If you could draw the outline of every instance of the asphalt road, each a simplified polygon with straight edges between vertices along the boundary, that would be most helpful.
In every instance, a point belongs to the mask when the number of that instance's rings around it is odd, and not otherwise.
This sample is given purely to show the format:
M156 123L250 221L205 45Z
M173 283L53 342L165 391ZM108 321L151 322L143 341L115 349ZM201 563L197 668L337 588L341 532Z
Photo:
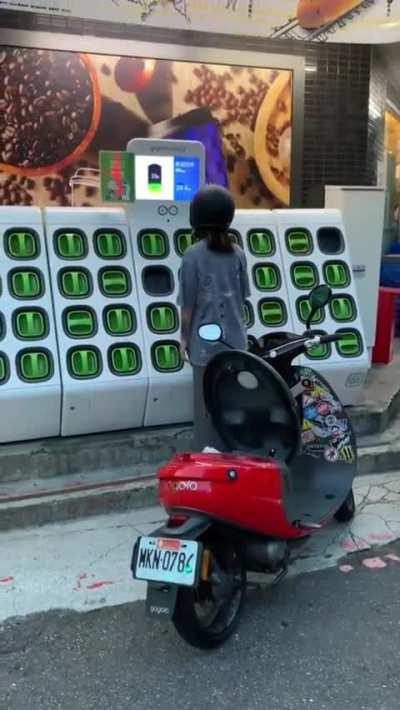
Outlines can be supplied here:
M388 565L382 569L367 569L362 561L372 553L346 558L355 568L347 575L335 568L290 579L274 590L250 590L247 610L237 634L226 646L212 653L200 652L185 645L170 626L146 620L143 602L96 611L83 615L72 613L51 613L0 626L0 709L5 710L201 710L208 707L244 710L300 710L305 707L320 710L400 710L400 563L384 557L389 553L400 555L400 544L376 552Z

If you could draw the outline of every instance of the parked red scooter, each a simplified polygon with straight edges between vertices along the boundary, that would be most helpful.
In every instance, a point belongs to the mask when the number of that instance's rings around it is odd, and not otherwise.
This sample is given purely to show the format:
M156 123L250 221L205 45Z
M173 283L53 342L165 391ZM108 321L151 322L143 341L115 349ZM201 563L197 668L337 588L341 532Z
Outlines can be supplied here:
M339 340L341 335L321 335L309 329L315 314L329 302L332 293L327 286L319 286L310 293L311 313L305 334L279 333L252 340L249 353L228 349L212 359L206 370L204 380L205 401L214 425L226 447L224 453L199 453L178 455L158 472L160 501L168 513L168 522L149 536L139 538L134 548L132 571L135 578L148 581L147 608L151 615L172 620L179 634L189 643L200 648L215 648L230 636L238 623L245 597L247 571L271 573L276 583L286 575L291 547L294 543L318 531L334 517L339 521L349 521L355 513L352 485L356 470L357 448L349 417L330 385L311 368L291 365L296 357L312 348ZM201 326L199 333L204 340L221 342L222 332L216 324Z

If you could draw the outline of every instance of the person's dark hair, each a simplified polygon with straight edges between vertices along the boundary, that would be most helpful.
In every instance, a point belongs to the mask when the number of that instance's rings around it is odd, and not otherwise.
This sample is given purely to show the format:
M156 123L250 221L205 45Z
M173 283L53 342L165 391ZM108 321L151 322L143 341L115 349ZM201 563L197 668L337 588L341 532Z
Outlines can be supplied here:
M190 209L190 221L193 228L196 240L205 239L210 250L223 253L229 252L233 251L233 241L229 229L234 217L235 209L235 204L232 196L229 191L222 187L217 185L207 185L200 190L194 197L191 202Z
M212 251L223 253L228 253L234 251L234 241L229 231L225 230L208 228L194 230L195 241L204 240L207 242L207 247Z

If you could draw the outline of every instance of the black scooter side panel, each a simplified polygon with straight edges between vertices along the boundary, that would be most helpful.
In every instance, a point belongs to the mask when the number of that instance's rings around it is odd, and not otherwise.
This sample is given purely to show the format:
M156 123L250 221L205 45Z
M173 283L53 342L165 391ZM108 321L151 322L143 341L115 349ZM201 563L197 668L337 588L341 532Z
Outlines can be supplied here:
M352 487L357 468L357 445L351 422L342 404L329 384L321 375L310 368L302 367L293 367L293 374L297 383L296 387L297 399L302 413L302 452L291 463L291 475L292 489L285 502L285 507L289 520L318 523L334 514L340 507L346 498Z

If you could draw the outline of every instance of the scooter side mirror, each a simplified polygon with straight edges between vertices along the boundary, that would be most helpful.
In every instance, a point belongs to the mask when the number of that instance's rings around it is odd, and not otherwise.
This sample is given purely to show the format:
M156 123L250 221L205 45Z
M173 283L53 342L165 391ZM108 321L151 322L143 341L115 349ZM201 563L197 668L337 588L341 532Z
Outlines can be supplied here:
M307 320L306 326L306 330L309 331L314 317L320 308L324 308L330 301L332 297L332 291L330 287L325 284L317 286L311 291L309 296L310 310L309 316Z
M210 323L212 324L206 324L199 327L198 332L199 337L203 340L209 342L217 342L221 340L222 336L222 331L221 327L217 324Z

